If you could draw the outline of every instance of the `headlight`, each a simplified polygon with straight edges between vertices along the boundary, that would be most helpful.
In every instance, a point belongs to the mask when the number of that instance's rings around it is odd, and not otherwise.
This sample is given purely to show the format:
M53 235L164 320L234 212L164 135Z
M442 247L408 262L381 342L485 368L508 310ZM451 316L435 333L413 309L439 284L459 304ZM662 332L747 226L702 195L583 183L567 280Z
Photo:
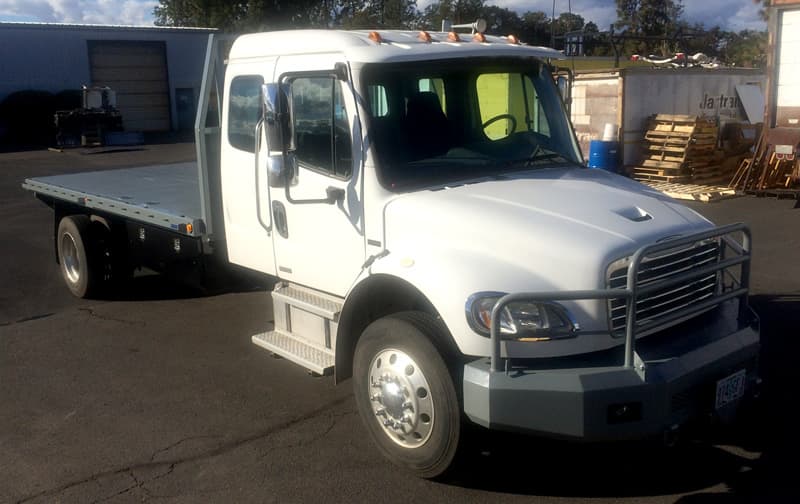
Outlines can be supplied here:
M553 302L531 301L520 301L507 304L500 312L500 328L501 338L522 341L544 341L575 336L579 327L567 310L562 306ZM477 332L485 336L490 336L491 314L496 302L505 294L494 292L486 292L472 295L467 302L466 313L470 327Z

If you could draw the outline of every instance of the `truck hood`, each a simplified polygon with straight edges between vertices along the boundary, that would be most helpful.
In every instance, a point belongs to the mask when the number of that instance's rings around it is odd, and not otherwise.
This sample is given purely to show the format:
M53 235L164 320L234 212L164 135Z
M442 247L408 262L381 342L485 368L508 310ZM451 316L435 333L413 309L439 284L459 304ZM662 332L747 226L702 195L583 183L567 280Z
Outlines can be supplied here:
M712 228L712 224L692 210L637 182L599 170L576 168L552 169L512 174L499 179L470 181L456 186L441 187L400 195L385 206L385 255L370 271L400 276L423 292L455 334L474 334L466 324L464 310L472 295L483 292L557 292L606 288L608 267L615 261L630 255L643 245ZM606 332L605 336L589 336L541 345L526 345L525 356L549 356L598 350L620 343L608 335L606 304L597 300L561 302L587 332ZM488 344L485 338L470 337L458 340L462 352L472 355L486 355Z
M465 254L481 262L484 271L500 264L513 267L517 279L527 277L524 288L583 289L604 288L605 270L611 262L633 252L644 244L710 228L711 223L692 210L637 182L604 171L579 168L553 168L508 175L500 179L471 181L455 186L435 188L402 195L389 202L386 208L386 247L390 252L414 244L406 253L418 256L448 254L452 261Z

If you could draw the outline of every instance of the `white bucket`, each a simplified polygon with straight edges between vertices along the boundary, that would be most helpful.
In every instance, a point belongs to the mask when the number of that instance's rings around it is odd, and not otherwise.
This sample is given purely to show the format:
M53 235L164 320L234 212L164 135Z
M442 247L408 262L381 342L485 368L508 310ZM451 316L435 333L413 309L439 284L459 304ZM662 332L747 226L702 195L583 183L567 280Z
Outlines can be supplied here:
M606 123L604 129L602 139L604 141L617 141L617 125L612 123Z

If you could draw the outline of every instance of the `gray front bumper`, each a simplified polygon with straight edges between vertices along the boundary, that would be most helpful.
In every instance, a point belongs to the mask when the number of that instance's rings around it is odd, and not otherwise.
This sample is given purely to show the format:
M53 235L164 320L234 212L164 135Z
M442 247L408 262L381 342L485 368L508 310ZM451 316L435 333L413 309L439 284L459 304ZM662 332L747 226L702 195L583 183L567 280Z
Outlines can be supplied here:
M720 338L711 338L703 344L681 354L655 359L642 353L635 367L606 367L543 369L511 368L507 371L492 372L488 357L465 364L463 389L465 413L475 422L488 428L528 432L551 436L589 440L639 439L659 434L675 424L682 424L694 416L713 411L717 381L741 369L747 369L748 382L755 379L759 346L758 329L748 326Z

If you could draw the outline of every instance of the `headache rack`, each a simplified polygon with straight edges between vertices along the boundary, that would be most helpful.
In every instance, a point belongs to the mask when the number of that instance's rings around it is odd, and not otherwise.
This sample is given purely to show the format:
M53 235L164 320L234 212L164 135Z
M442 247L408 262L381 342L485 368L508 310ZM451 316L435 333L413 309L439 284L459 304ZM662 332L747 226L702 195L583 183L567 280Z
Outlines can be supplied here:
M492 311L491 332L491 371L504 370L504 360L501 356L500 313L509 303L527 301L607 300L609 304L609 328L613 335L626 338L623 367L633 367L636 337L665 328L703 313L731 299L739 298L739 320L745 320L749 309L747 299L749 286L751 237L749 229L744 224L732 224L642 247L630 256L614 262L608 269L607 288L595 290L525 293L512 293L499 298ZM736 234L741 234L741 243L734 239Z

